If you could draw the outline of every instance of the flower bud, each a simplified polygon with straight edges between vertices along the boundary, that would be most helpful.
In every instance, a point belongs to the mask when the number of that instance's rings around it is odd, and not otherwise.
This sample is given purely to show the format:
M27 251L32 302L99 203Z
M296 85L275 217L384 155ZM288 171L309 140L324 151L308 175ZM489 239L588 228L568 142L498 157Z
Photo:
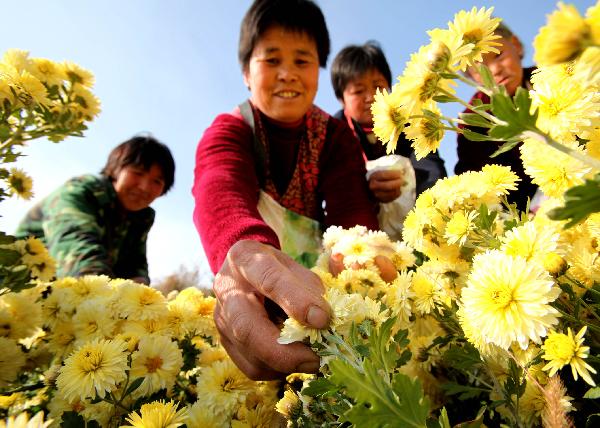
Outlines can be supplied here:
M567 268L567 264L565 260L559 255L553 252L547 254L544 258L543 263L544 267L552 276L557 277L561 275L565 272Z
M427 58L427 62L429 70L436 73L443 72L445 71L451 58L451 52L449 48L443 42L438 41L431 43L428 53Z

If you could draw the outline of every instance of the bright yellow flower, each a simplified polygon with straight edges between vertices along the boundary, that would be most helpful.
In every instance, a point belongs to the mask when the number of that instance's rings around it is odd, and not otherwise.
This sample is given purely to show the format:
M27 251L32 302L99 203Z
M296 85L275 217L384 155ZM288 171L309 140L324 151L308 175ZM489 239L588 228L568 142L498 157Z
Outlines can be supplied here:
M0 428L44 428L49 426L52 422L52 420L44 421L44 413L40 412L38 413L30 419L28 413L24 412L16 416L11 416L4 420L0 420Z
M147 337L142 337L138 346L138 350L132 354L132 359L130 375L133 379L141 377L144 379L141 385L134 393L136 396L143 395L149 395L161 389L166 389L170 391L183 364L183 360L181 352L178 347L177 342L172 341L170 337L160 336L151 336Z
M564 258L558 254L554 252L550 252L545 255L543 261L543 266L553 277L557 277L563 274L566 270L568 266Z
M462 38L464 45L472 45L471 52L460 59L459 68L463 71L469 66L477 62L482 62L482 55L489 52L498 53L500 52L495 48L501 44L496 41L500 36L493 34L500 21L500 18L492 18L493 7L487 9L483 7L478 10L475 6L469 11L461 11L454 15L454 21L448 23L451 32Z
M332 248L332 254L343 254L343 262L346 268L349 268L355 266L363 266L367 263L373 260L377 253L366 236L357 237L349 234L338 241Z
M526 139L520 147L522 161L523 161L525 172L532 178L532 182L538 185L545 195L552 197L561 197L566 190L576 185L582 184L586 175L590 172L590 168L582 162L564 153L550 148L544 143L531 139ZM574 143L564 143L562 144L576 151L583 152L583 148ZM544 153L549 150L551 150L552 155L540 156L540 153Z
M230 417L236 409L239 404L243 403L247 396L254 389L254 382L247 378L235 365L230 359L223 361L218 361L208 367L203 367L197 379L197 395L202 398L205 406L216 412L221 412Z
M107 299L102 297L97 297L86 301L77 307L77 313L73 316L72 321L76 334L78 340L89 341L96 339L102 339L111 337L116 327L116 321L110 312L106 310L107 306Z
M248 408L245 406L241 407L237 415L237 419L231 420L231 428L269 428L273 426L275 421L279 422L279 418L275 416L275 412L272 405L260 404L253 408Z
M444 236L449 244L453 244L457 243L462 247L466 242L470 232L475 229L474 219L479 215L476 211L471 211L467 212L461 211L456 211L447 223Z
M73 97L75 102L79 106L78 110L83 116L86 120L90 121L97 117L101 111L99 99L88 89L79 85L75 85L73 92Z
M557 323L558 312L549 304L557 298L560 292L545 270L537 264L529 263L521 257L514 257L496 250L476 255L473 262L473 267L466 286L462 290L462 304L464 308L464 317L470 325L479 325L484 340L488 343L493 343L504 349L508 349L516 341L523 349L527 348L530 340L537 343L546 335L548 328Z
M429 64L436 63L435 59L447 62L447 71L457 71L464 57L470 54L474 47L472 43L465 44L461 34L445 29L436 28L427 32L430 37L431 43L428 52ZM445 56L450 56L446 61Z
M547 24L541 28L534 40L534 62L540 66L550 65L568 61L575 59L590 43L591 39L591 29L589 25L580 14L575 5L569 5L559 2L558 9L548 16Z
M127 363L126 344L118 340L95 340L80 347L66 359L60 374L57 379L57 387L68 400L78 397L83 400L88 397L104 397L106 393L114 390L126 377Z
M420 314L428 314L432 312L440 302L440 297L442 286L437 277L426 269L419 267L415 273L412 280L412 290L414 294L414 303L416 311Z
M50 351L54 353L57 358L63 358L71 354L75 344L76 337L72 323L69 321L59 321L55 323L49 337L49 344L48 344Z
M523 225L515 227L508 231L501 239L502 245L500 250L508 255L515 256L520 256L529 261L536 261L543 264L544 259L547 254L555 251L557 247L557 242L560 236L553 229L541 227L538 228L534 222L528 222Z
M17 344L15 340L9 339L4 337L0 337L0 387L4 387L14 381L25 363L25 357L19 346Z
M586 144L586 150L587 154L597 159L600 159L600 127L596 127L588 136L589 140Z
M184 407L177 411L177 405L174 401L166 402L161 400L142 405L140 409L139 414L135 412L130 413L126 420L132 425L124 425L120 428L130 427L139 428L176 428L186 423L188 410Z
M507 195L511 191L517 190L517 183L521 180L509 167L493 164L488 164L483 167L481 173L481 177L485 184L486 192L490 192L496 195Z
M596 4L587 9L586 14L585 20L591 30L592 38L593 42L597 45L600 45L600 2L597 2Z
M0 297L0 336L18 340L32 336L39 330L42 325L42 314L41 305L36 301L37 296L35 289L29 289L18 293L8 293Z
M92 73L76 64L72 62L66 61L62 63L62 65L64 72L69 80L75 84L80 84L88 88L92 88L94 84L95 79Z
M224 414L207 408L202 398L198 399L192 406L188 406L188 412L186 422L185 422L188 428L202 428L206 427L217 428L229 428L229 423Z
M162 317L166 317L168 312L166 298L156 289L129 280L120 282L118 290L119 292L119 297L117 301L117 306L121 316L133 320L140 320L157 319Z
M14 68L17 73L20 73L24 71L31 71L32 65L32 61L29 57L29 52L24 50L16 49L8 49L4 54L2 60L2 64L6 65L10 67Z
M10 193L19 197L23 199L28 200L33 197L32 186L33 185L31 177L24 172L20 169L16 168L11 168L10 173L7 179L8 184L10 188Z
M408 119L409 113L401 104L399 97L400 90L395 86L389 94L386 89L377 89L371 108L374 126L373 131L380 141L386 145L386 151L388 154L394 152L400 135L403 130Z
M49 105L50 101L47 97L47 91L45 87L34 75L27 71L18 72L14 69L4 67L0 73L0 74L10 87L16 92L16 96L19 102L27 108L33 108L38 104Z
M408 268L413 266L416 262L416 257L414 254L414 249L409 246L404 242L395 242L393 248L394 252L388 256L398 271L406 270Z
M283 415L287 418L291 418L297 413L302 411L302 403L299 398L294 391L288 389L284 391L284 396L277 402L276 407L277 412Z
M67 78L63 68L58 64L48 59L42 58L33 58L32 61L31 73L42 82L49 86L62 85L64 80Z
M436 152L444 135L444 125L440 118L441 113L435 102L430 102L422 107L430 112L426 116L423 112L424 117L411 118L408 125L404 131L408 139L412 141L411 145L414 149L417 160L422 159L432 152Z
M336 287L347 293L356 293L374 298L380 293L385 293L387 289L387 284L383 281L378 273L365 269L346 269L337 276L336 281Z
M398 323L404 328L408 323L409 319L412 314L412 301L415 295L412 289L412 281L413 271L402 271L399 274L390 286L383 298L385 303L390 309L393 315L397 317Z
M566 335L562 333L554 332L549 333L542 347L544 352L543 359L550 361L544 366L543 370L549 370L549 376L554 376L558 370L562 369L566 365L570 365L574 379L577 380L579 375L589 384L593 386L596 385L589 372L596 374L596 370L583 360L589 356L589 346L582 346L585 338L583 338L588 326L584 326L574 337L570 327Z

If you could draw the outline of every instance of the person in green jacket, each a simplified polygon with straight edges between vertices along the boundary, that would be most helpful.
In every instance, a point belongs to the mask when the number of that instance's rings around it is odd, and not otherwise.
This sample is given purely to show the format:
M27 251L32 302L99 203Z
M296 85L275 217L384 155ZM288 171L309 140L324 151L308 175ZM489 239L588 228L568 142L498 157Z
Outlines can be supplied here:
M42 240L57 263L57 277L103 274L115 278L125 278L149 285L148 265L146 255L146 245L147 235L154 221L155 213L150 204L158 197L168 192L174 183L175 163L167 146L148 136L136 136L122 143L112 150L100 175L85 175L70 179L31 209L20 224L15 235L19 238L34 236Z

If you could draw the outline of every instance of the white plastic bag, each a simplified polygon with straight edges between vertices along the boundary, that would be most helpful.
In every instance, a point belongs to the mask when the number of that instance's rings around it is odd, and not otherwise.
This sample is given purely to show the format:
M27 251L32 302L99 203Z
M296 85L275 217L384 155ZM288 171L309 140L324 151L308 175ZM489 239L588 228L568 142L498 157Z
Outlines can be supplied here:
M396 199L388 203L380 203L380 208L378 217L380 229L388 234L391 239L396 240L401 240L402 234L403 223L409 211L413 208L416 198L416 182L414 169L409 159L399 155L387 155L374 160L368 161L366 165L367 171L366 177L368 181L374 172L384 170L399 170L403 171L403 175L404 183L401 189L401 195Z

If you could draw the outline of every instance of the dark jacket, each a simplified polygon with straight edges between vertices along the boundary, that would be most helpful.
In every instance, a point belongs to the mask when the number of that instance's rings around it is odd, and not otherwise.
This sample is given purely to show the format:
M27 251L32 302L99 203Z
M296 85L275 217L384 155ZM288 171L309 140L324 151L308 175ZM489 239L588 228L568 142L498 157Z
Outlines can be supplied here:
M438 179L447 177L443 159L439 156L439 152L431 153L421 160L417 160L413 149L411 145L411 141L407 139L404 133L402 133L396 146L394 153L409 158L412 165L415 171L416 183L416 192L417 196L425 190L433 186ZM378 141L374 144L370 143L366 134L359 123L352 119L354 133L357 137L361 145L363 152L368 160L374 160L387 154L384 145ZM339 119L345 121L347 120L342 109L333 116Z
M518 175L521 180L518 183L518 189L508 194L508 201L511 203L516 203L519 210L524 210L527 204L527 200L532 198L537 189L536 185L532 183L531 178L525 173L519 150L521 142L510 150L499 155L493 158L489 157L502 145L502 142L484 141L470 141L462 134L458 134L457 141L457 151L458 161L455 167L455 173L460 174L467 171L480 171L486 164L497 164L511 167L512 171ZM531 88L530 78L534 68L526 68L524 71L522 87L529 89ZM486 104L490 102L490 98L482 92L478 92L471 98L471 105L476 98ZM469 127L473 131L485 134L487 130L483 128ZM464 113L473 113L467 108Z

